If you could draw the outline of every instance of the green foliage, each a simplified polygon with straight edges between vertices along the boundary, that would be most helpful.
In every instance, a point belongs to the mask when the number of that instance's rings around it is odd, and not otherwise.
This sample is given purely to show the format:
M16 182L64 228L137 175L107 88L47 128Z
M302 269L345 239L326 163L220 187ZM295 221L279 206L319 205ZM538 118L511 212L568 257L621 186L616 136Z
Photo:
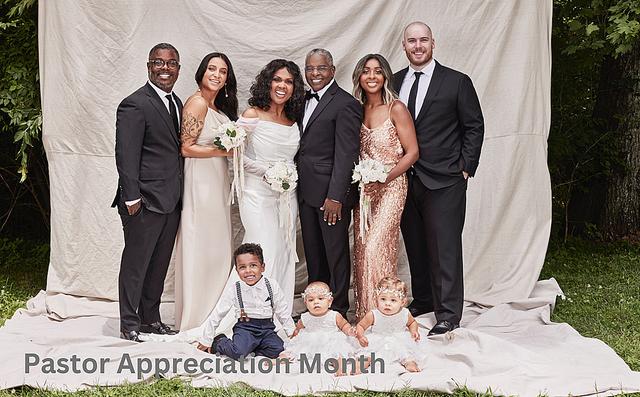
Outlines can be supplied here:
M567 36L567 41L563 47L563 52L570 55L583 50L594 52L599 56L607 54L617 57L630 51L637 39L640 31L640 1L636 0L554 0L555 11L560 13L561 19L557 21L567 27L571 34Z
M1 0L0 8L3 12L0 18L0 42L6 43L3 48L3 55L0 59L0 113L3 119L2 132L12 134L17 148L16 157L20 165L18 170L21 182L26 181L28 170L28 156L29 150L40 138L42 123L42 115L41 111L38 66L37 24L35 0Z
M640 38L640 0L554 0L554 9L552 33L552 121L549 142L549 162L553 191L554 224L553 233L554 238L565 239L577 229L584 232L588 224L594 225L597 221L606 189L606 183L615 171L625 168L624 159L616 142L615 132L601 127L610 121L600 119L595 110L597 102L612 100L611 91L616 91L618 83L602 69L605 63L630 51ZM577 205L574 199L586 197L590 198Z

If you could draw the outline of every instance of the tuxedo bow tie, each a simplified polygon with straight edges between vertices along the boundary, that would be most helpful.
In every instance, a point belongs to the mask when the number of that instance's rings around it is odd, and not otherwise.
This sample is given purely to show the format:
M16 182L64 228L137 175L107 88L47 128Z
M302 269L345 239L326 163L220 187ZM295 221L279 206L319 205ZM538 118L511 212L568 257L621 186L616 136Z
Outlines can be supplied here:
M305 100L309 100L312 98L314 98L319 102L320 99L318 94L317 93L313 93L309 90L310 91L306 91L305 96Z

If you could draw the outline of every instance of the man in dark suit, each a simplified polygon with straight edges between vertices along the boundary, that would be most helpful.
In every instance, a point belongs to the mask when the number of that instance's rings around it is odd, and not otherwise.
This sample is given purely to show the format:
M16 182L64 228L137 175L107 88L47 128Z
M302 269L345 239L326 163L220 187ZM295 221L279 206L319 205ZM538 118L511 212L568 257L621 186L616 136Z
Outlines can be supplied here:
M333 293L332 309L341 313L345 318L349 307L348 293L351 273L348 229L351 217L351 210L356 202L357 190L351 187L352 170L359 157L359 134L362 117L362 107L354 97L339 87L334 79L335 68L331 54L325 49L314 49L308 53L305 62L305 78L311 89L307 94L304 116L300 124L301 132L300 146L296 159L299 174L298 189L299 209L309 282L320 281L327 283Z
M402 44L410 63L408 67L394 74L393 82L401 100L406 104L414 120L420 152L420 158L409 171L409 189L401 224L411 272L413 301L408 308L415 317L434 310L437 322L430 331L429 335L445 333L459 327L464 303L462 236L465 215L467 180L477 170L484 132L483 117L479 101L471 80L467 75L441 65L433 59L434 41L430 27L421 22L414 22L405 27Z
M178 51L171 44L161 43L151 49L147 65L149 82L123 100L117 110L115 155L119 178L118 187L112 207L117 207L123 225L125 245L122 255L119 277L119 298L121 338L139 342L139 332L169 334L176 333L161 321L159 310L161 296L179 222L181 206L183 161L180 154L179 119L182 103L172 89L178 77L180 68Z

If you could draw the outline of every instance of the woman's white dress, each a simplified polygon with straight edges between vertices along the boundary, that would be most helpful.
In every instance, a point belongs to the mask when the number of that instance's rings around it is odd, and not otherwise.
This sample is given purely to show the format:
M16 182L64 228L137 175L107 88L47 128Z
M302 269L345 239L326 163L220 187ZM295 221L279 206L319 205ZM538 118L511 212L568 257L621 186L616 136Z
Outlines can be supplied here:
M210 158L185 158L184 169L184 187L181 218L176 244L175 313L176 327L183 331L198 327L204 322L218 300L224 288L230 272L233 248L229 200L230 182L228 172L227 157L212 157ZM229 121L226 115L209 109L205 117L203 129L196 142L200 146L212 146L216 135L215 131L219 125Z
M245 231L243 242L259 243L263 249L265 265L265 276L276 280L285 295L289 314L292 310L295 284L295 265L298 260L296 253L296 222L298 207L295 188L285 194L273 191L263 178L267 169L276 162L285 162L292 165L299 146L300 134L297 123L288 126L269 121L241 118L238 123L249 130L245 148L244 164L245 172L244 187L239 204L240 217Z

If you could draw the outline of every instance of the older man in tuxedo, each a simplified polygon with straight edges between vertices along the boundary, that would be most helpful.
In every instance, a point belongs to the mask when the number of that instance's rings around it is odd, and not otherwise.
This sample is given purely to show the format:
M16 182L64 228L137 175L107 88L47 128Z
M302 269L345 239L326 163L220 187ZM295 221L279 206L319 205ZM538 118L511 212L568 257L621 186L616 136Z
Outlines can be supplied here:
M299 209L309 282L322 281L329 285L334 296L332 308L345 316L349 308L348 292L351 272L348 228L358 191L351 186L352 171L359 154L359 134L362 117L362 108L352 95L340 88L334 79L335 71L332 55L326 49L312 49L305 59L305 77L311 89L307 92L304 115L300 124L301 134L300 147L296 157L299 177L298 188Z
M433 59L435 44L431 29L422 22L412 22L404 29L402 44L410 65L406 68L394 74L393 82L401 100L406 104L414 120L420 152L420 158L409 171L409 189L401 224L410 267L413 300L409 308L414 317L434 310L437 322L430 331L429 335L445 333L459 327L464 302L462 237L465 215L467 180L477 170L484 132L484 121L479 101L471 80L467 75L444 66Z
M117 208L123 224L125 245L122 255L119 277L119 299L121 338L139 342L139 332L169 334L176 333L161 321L159 310L161 296L179 222L181 206L183 161L180 152L179 129L179 116L182 109L182 102L172 91L179 74L179 53L171 44L159 43L151 49L147 65L149 81L121 102L117 109L115 154L119 178L117 191L112 206Z

